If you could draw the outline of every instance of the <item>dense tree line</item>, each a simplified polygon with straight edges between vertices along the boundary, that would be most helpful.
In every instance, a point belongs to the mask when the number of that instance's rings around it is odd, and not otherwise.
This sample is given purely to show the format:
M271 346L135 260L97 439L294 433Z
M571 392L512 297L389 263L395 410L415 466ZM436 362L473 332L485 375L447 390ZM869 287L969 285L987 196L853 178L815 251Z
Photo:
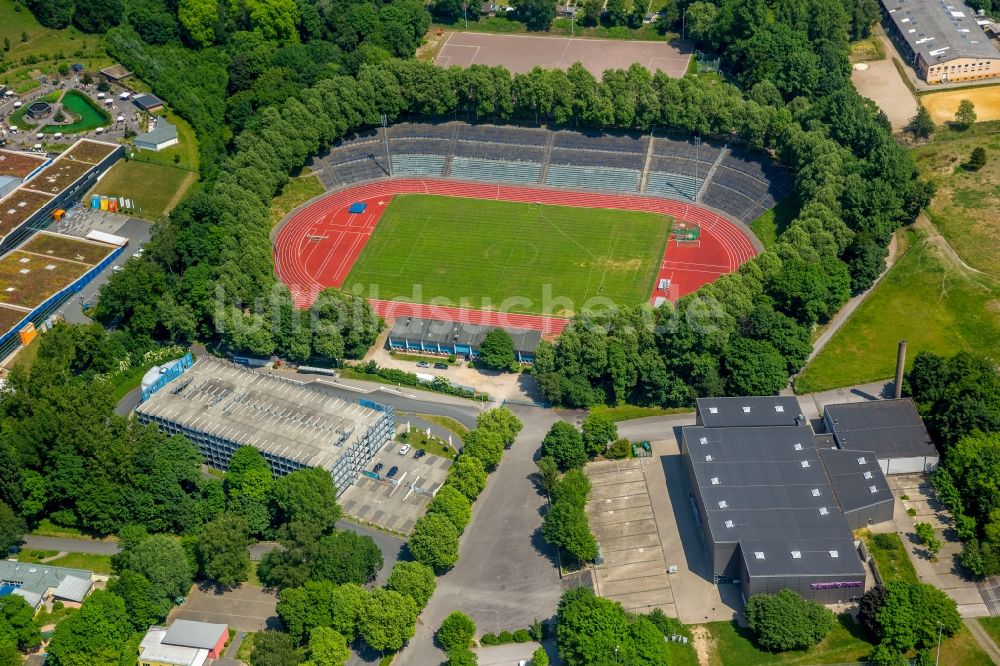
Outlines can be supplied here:
M596 664L619 664L633 666L666 666L668 658L665 636L675 633L673 623L661 613L654 612L649 615L634 615L626 612L618 602L599 597L590 588L580 587L564 593L558 606L556 618L556 633L560 659L568 666L590 666Z
M962 628L962 621L955 602L942 591L928 584L894 581L882 586L876 586L864 594L860 600L858 620L877 642L876 648L869 657L870 663L887 666L902 663L904 656L914 650L918 652L917 663L934 663L931 651L937 643L939 632L945 637L951 637Z

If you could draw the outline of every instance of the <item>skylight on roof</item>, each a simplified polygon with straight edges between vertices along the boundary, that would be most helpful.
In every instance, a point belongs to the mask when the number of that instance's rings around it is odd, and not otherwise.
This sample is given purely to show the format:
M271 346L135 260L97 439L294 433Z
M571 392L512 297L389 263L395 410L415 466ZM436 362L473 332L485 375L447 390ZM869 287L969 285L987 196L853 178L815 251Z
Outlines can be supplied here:
M879 491L878 490L877 486L873 485L869 486L869 491L871 494L875 494Z
M791 557L794 559L801 559L801 551L791 551Z
M751 407L749 406L743 406L742 409L743 413L750 413L751 409Z
M802 460L804 461L800 461L800 466L803 468L809 468L811 463L807 460Z
M720 500L718 503L719 509L723 509L728 507L728 503L724 500Z
M783 413L784 411L784 406L782 405L775 405L773 410L777 413Z
M726 520L724 524L726 528L733 528L734 526L734 521L732 520Z
M719 485L720 481L718 477L711 477L710 481L712 485Z
M714 459L713 458L710 454L705 456L705 460L706 462L710 462Z
M857 458L857 461L859 465L863 465L867 462L865 457L862 456Z
M709 407L709 413L712 414L717 414L718 412L718 407Z
M820 515L821 515L825 516L829 514L829 510L825 507L820 507L819 510Z
M701 437L699 441L701 445L706 445L708 444L708 440L707 437Z
M869 471L865 471L863 475L864 478L869 480L873 478L873 473Z
M838 558L840 553L836 550L831 550L829 551L828 551L831 558Z
M796 451L800 451L804 448L803 447L801 443L795 443L792 448Z
M814 497L818 497L822 494L818 488L815 488L811 490L811 495Z
M755 559L761 560L765 559L765 553L761 551L755 551L754 554Z

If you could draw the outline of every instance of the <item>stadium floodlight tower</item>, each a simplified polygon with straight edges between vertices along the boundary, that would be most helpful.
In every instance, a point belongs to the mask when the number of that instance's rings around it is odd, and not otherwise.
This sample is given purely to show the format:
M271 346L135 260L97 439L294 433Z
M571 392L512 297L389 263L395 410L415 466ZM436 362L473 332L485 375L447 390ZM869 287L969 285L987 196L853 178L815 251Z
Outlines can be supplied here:
M380 116L385 144L388 171L391 178L393 172L391 158L389 150L388 137L388 121L387 114L383 113Z

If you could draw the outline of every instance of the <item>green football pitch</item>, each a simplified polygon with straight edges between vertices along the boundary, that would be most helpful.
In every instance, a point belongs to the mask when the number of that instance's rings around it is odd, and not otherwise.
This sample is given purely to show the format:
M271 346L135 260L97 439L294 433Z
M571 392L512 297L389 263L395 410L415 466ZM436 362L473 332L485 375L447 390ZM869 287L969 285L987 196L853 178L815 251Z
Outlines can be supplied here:
M403 298L425 303L518 313L568 316L590 306L598 307L607 303L635 305L646 301L651 293L669 235L671 219L661 215L629 211L568 207L425 195L395 195L344 284L345 289L363 288L366 295L383 299Z

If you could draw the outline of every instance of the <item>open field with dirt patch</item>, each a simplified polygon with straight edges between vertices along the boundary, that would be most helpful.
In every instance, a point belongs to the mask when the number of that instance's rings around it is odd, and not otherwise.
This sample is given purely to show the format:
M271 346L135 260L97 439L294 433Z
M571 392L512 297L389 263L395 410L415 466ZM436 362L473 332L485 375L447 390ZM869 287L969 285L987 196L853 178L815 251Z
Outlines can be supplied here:
M921 96L920 101L927 109L937 124L953 121L960 102L964 99L968 99L974 103L978 121L1000 120L1000 84L988 87L968 89L961 89L931 93Z
M130 160L117 162L83 199L86 200L92 194L117 197L124 197L132 200L135 211L132 215L151 221L156 221L171 210L197 179L197 173L176 167Z
M95 265L108 255L112 248L108 245L41 232L19 250L88 264Z
M99 142L89 141L82 141L68 153L64 156L68 159L85 162L95 165L112 153L118 146Z
M971 266L979 270L1000 274L997 258L1000 254L1000 217L996 214L1000 205L1000 132L991 134L943 132L931 143L914 148L912 152L922 176L934 183L937 192L927 211L931 219L962 259ZM965 167L975 147L983 147L987 153L987 165L976 172Z

